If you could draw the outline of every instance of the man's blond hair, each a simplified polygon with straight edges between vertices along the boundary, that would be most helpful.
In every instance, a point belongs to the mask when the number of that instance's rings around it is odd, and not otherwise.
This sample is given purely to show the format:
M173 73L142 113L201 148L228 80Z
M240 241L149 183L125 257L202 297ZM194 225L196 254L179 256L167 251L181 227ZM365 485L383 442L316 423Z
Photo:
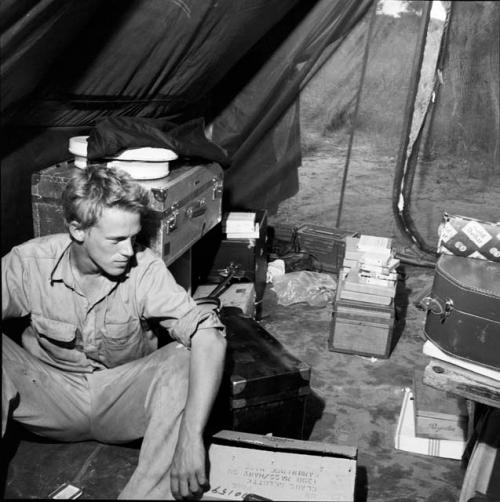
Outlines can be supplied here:
M149 197L147 190L136 182L130 175L123 171L101 165L92 165L82 169L76 169L74 173L68 182L62 195L62 199L66 224L75 221L84 229L95 225L101 216L104 208L118 208L143 215L148 211Z

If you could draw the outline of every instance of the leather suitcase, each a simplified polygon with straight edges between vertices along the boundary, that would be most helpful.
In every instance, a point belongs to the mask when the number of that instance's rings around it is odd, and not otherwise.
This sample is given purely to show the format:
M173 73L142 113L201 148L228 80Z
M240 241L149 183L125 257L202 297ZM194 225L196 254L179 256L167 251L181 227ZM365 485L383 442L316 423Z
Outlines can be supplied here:
M437 262L430 296L421 301L427 310L426 320L424 330L426 337L446 353L454 357L500 370L500 263L447 255L441 255Z
M221 312L222 320L226 326L228 346L224 376L212 417L212 429L227 429L260 434L271 433L276 436L302 439L303 435L307 397L310 393L310 383L311 368L288 352L276 339L255 320L233 307L222 307Z
M161 256L168 266L186 252L198 240L221 220L222 214L221 208L222 202L223 170L217 163L190 165L181 164L176 166L172 162L170 173L164 178L153 180L140 180L139 183L149 190L150 196L151 215L145 219L139 240L147 245ZM65 185L75 168L73 160L56 164L32 175L32 202L34 234L38 236L65 231L62 208L60 198Z

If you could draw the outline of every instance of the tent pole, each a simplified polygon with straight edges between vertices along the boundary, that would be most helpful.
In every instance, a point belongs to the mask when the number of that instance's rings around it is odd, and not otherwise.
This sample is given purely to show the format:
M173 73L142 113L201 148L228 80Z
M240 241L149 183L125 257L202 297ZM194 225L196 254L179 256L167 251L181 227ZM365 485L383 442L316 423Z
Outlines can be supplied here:
M342 212L347 178L354 136L363 86L365 77L368 59L370 42L372 37L373 27L375 23L378 0L374 0L372 6L372 10L365 42L365 47L362 64L361 74L356 97L355 108L353 115L351 128L347 152L343 173L338 210L337 209L336 228L339 228L341 219Z

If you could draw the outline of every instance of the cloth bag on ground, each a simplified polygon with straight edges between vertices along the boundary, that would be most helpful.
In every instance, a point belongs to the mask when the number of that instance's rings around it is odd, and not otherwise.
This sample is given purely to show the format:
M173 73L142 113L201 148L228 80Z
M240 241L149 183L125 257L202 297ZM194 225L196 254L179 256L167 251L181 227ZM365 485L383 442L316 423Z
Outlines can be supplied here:
M333 301L337 285L336 280L329 274L310 271L295 271L273 278L272 288L277 294L279 304L286 306L296 303L305 302L312 306L322 307Z

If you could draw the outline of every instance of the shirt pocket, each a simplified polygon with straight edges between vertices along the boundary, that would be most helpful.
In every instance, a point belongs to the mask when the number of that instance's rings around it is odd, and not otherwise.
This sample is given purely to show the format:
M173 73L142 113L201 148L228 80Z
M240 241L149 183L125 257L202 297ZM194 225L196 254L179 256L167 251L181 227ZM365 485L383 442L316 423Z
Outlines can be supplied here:
M103 347L109 367L111 367L141 358L148 353L140 322L138 319L133 319L126 322L117 323L107 322L105 328L105 332L103 338Z
M76 325L71 323L51 319L38 315L32 315L31 319L31 323L37 334L43 338L47 339L49 342L62 348L73 349L76 344Z

